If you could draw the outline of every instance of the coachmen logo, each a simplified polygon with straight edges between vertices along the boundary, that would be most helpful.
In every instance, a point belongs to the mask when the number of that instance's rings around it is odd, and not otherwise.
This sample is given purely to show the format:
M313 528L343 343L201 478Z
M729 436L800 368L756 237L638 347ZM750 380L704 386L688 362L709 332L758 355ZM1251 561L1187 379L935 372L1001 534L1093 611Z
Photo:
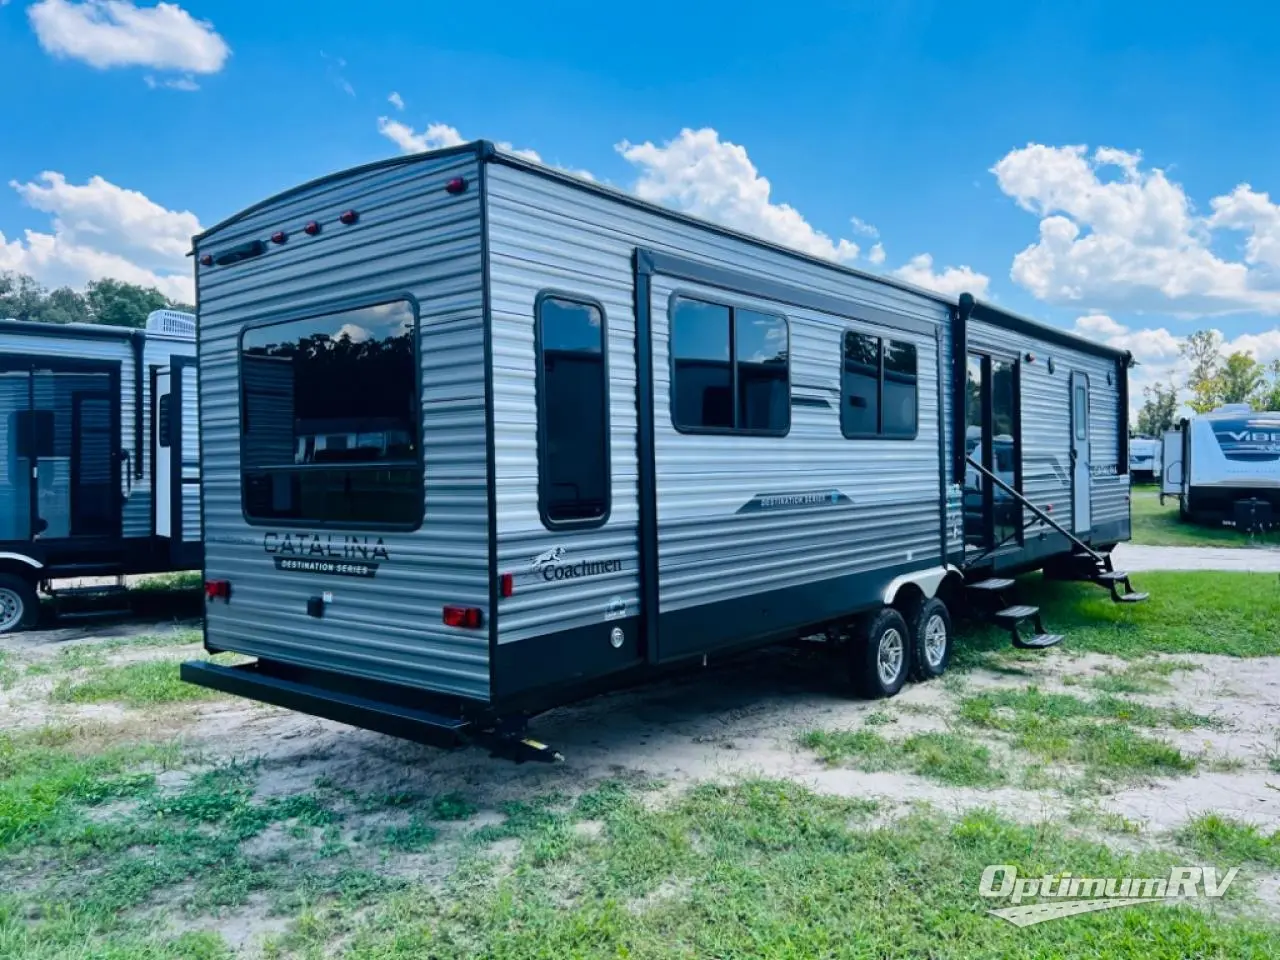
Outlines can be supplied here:
M620 572L622 568L622 560L616 559L571 561L566 559L567 551L563 546L556 546L532 558L529 563L529 572L549 582L577 579L609 573Z

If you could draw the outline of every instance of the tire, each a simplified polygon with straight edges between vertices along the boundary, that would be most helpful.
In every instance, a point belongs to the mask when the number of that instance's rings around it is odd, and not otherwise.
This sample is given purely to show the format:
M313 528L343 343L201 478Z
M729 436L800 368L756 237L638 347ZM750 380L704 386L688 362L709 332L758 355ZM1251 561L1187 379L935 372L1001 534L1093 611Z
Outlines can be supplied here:
M951 618L945 603L935 597L918 606L908 625L911 636L911 678L916 681L926 681L940 676L946 671L952 655L953 633Z
M0 573L0 635L33 627L39 618L39 602L34 584L28 580L13 574Z
M910 670L910 631L905 620L897 610L886 607L863 621L851 642L849 654L850 684L856 693L868 699L890 697L898 693L907 680Z

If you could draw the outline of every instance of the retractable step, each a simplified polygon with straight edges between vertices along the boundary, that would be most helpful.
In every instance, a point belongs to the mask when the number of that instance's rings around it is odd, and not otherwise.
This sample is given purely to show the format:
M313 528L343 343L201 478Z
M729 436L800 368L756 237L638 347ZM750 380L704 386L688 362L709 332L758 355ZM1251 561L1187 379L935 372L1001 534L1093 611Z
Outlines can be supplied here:
M976 591L997 592L1007 589L1015 584L1015 580L1004 578L989 578L987 579L967 584L965 588Z
M1098 573L1091 578L1097 584L1109 588L1113 602L1122 603L1133 603L1142 602L1148 599L1149 593L1134 591L1128 573L1124 571L1109 570Z
M1044 649L1058 644L1065 638L1061 635L1055 634L1039 634L1026 638L1016 635L1013 642L1015 647L1022 649Z
M1042 649L1061 643L1063 636L1046 632L1042 621L1039 607L1019 604L1007 607L992 613L992 621L1010 632L1014 646L1021 649ZM1024 635L1023 624L1030 624L1033 631L1030 635Z

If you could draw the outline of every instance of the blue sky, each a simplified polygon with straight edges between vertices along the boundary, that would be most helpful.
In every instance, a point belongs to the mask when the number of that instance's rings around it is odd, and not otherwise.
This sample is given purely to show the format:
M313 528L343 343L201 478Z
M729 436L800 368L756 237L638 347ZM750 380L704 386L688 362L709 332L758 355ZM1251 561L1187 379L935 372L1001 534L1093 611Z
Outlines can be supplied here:
M189 288L184 236L282 188L325 172L455 138L492 138L663 202L852 263L955 292L966 288L1011 308L1133 349L1145 363L1138 382L1176 373L1176 338L1208 325L1265 359L1280 356L1280 207L1280 66L1273 54L1280 18L1274 5L1234 3L1230 14L1199 4L852 2L698 4L652 0L641 7L592 3L454 5L395 2L150 3L0 0L0 46L8 88L0 110L0 269L26 269L48 284L81 284L99 274L157 280L168 293Z

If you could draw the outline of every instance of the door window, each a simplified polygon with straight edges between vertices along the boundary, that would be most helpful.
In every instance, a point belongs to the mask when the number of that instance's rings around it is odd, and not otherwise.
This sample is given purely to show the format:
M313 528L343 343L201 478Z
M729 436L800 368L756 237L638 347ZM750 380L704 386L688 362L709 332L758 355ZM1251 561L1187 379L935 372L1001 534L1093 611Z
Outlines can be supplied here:
M1088 439L1088 426L1089 406L1087 385L1083 383L1078 383L1075 387L1073 420L1076 440L1083 441Z

